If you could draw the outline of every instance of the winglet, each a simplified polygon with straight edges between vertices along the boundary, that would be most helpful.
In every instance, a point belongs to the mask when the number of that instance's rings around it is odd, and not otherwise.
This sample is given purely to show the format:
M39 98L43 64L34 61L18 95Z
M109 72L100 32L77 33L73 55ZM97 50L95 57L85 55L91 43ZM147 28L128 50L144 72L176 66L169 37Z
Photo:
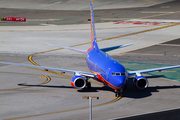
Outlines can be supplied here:
M98 45L97 44L95 30L94 19L93 8L93 4L94 3L90 2L90 7L91 21L91 49L96 49L94 50L99 51Z

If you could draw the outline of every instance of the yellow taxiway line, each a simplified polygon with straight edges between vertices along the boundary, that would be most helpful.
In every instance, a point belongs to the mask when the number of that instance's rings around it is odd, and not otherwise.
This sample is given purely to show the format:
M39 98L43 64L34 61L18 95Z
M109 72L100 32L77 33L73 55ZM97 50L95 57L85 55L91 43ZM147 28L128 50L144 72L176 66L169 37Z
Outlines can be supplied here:
M86 109L90 107L81 107L83 108L79 108L67 110L60 111L47 113L40 114L27 116L14 118L6 119L7 120L13 120L27 118L40 116L53 114L67 112L73 111ZM97 105L91 106L93 107L97 107L109 104L117 101L121 99L121 95L120 97L118 97L115 99L109 102Z
M54 31L74 31L87 30L91 30L89 29L61 29L59 30L0 30L0 32L39 32ZM133 28L147 27L156 26L161 26L165 24L160 24L158 25L150 25L138 26L124 27L120 27L106 28L96 28L96 30L100 30L113 29L118 29Z
M114 39L116 38L128 36L142 33L151 31L156 30L157 30L169 27L175 26L180 24L180 23L177 23L173 24L157 28L153 29L146 30L138 32L128 34L114 37L104 39L100 40L98 40L98 42L108 40ZM68 110L60 111L48 113L34 115L21 117L8 119L6 120L12 120L26 118L39 116L52 114L66 112L72 111L86 109L90 107L83 107L81 108L74 109ZM32 58L33 58L34 55L37 55L43 53L54 51L62 49L63 48L58 48L60 49L55 49L47 51L36 53L29 56L29 61L35 65L39 66L38 64L34 62ZM117 101L122 98L121 97L121 96L109 102L93 106L94 107L95 107L106 105ZM90 42L85 43L71 46L72 47L83 45L88 44L90 44ZM56 73L58 72L52 72L60 75L63 75L64 77L64 74ZM39 84L37 85L40 85L48 82L47 80L46 82Z
M6 91L15 90L27 88L34 87L32 86L28 86L26 87L22 87L16 88L6 89L0 90L1 91ZM51 79L49 76L45 75L44 78L45 76L47 80L44 82L36 85L42 85L48 83Z
M149 18L154 17L166 15L171 14L179 13L180 11L175 11L177 12L170 12L162 14L155 15L149 16L138 18L139 19Z
M32 92L29 94L38 94L51 95L58 95L60 94L54 93L38 93Z
M152 54L140 53L125 53L127 52L121 54L130 54L143 55L148 55L159 56L163 56L163 54Z
M100 40L98 40L98 42L102 41L109 40L122 37L133 35L147 32L161 29L174 26L179 25L180 23L175 23L165 26L152 29L142 31L128 34L114 37L104 39ZM39 116L52 114L66 112L72 111L86 109L90 107L83 107L81 108L74 109L61 111L47 113L34 115L21 117L9 119L6 120L12 120L26 118ZM35 62L34 62L32 58L33 58L34 55L36 55L49 52L64 49L62 48L58 48L60 49L55 49L47 51L36 53L29 56L29 61L35 65L40 66ZM120 99L122 98L120 97L117 98L109 102L93 106L94 107L102 106L105 105L115 102ZM90 42L86 42L88 43L84 43L71 46L69 47L82 46L80 45L90 44ZM63 75L64 77L64 75L59 73L53 72L56 74Z
M139 0L139 1L151 3L156 4L157 2L150 1L146 0Z

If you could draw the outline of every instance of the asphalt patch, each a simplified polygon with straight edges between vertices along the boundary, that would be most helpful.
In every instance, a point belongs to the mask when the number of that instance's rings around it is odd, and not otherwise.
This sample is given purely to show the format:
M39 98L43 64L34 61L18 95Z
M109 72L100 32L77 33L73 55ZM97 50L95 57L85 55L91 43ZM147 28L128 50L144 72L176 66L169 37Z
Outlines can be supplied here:
M170 41L162 43L163 44L169 44L180 45L180 38Z

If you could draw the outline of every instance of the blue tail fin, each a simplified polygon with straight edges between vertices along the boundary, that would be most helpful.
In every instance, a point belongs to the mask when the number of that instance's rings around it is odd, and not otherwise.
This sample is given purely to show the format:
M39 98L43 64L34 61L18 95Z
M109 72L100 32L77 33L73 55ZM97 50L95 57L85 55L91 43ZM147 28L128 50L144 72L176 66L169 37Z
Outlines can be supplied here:
M99 51L98 45L97 44L95 31L94 20L93 7L93 5L91 1L90 3L90 7L91 21L91 49L96 49L94 50Z

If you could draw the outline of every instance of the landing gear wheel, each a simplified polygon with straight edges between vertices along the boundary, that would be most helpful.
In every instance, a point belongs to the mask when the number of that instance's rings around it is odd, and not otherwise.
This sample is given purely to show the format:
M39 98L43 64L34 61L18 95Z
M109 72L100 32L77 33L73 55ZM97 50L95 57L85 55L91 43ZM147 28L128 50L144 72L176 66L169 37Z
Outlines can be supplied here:
M89 81L87 84L87 88L90 89L91 89L91 83Z
M115 97L120 97L120 96L122 92L122 88L121 90L117 90L115 93Z
M119 97L121 93L120 92L116 92L115 95L115 97Z
M118 92L116 92L115 95L115 97L119 97Z

